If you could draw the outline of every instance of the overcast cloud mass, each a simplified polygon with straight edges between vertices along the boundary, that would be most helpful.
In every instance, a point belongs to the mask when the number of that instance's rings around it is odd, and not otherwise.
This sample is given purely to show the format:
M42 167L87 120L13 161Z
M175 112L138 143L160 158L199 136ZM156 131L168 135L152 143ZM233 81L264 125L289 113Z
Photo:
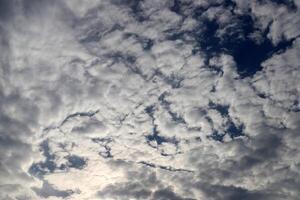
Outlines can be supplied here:
M300 0L93 0L0 0L0 200L137 200L299 200L300 194Z

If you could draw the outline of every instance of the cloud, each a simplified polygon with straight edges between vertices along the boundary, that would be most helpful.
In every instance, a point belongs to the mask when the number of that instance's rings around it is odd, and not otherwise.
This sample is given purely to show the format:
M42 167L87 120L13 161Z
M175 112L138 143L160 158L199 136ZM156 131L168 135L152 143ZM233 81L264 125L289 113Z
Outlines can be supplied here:
M64 198L70 196L72 193L72 191L61 191L54 189L46 180L43 184L43 185L41 189L37 188L33 188L33 189L38 195L42 197L47 198L51 196L60 197Z
M299 195L299 119L299 49L298 2L286 1L163 1L104 1L90 0L86 2L76 1L0 1L0 14L1 67L0 92L0 199L164 199L206 199L210 200L227 199L297 199Z

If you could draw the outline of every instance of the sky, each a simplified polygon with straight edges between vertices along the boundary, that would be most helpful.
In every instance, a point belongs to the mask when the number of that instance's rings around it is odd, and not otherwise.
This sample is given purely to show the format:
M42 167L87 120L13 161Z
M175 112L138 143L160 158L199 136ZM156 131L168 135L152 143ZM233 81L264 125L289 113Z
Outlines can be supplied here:
M0 0L0 200L233 200L299 200L300 192L300 23L300 0L93 0Z

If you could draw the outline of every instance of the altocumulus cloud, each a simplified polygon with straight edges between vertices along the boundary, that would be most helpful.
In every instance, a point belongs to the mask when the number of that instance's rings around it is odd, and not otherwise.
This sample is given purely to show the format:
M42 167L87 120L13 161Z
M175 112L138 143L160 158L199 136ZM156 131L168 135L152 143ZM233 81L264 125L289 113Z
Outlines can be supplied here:
M70 199L75 200L96 199L201 200L295 200L299 199L300 175L300 65L300 24L299 1L285 0L216 0L212 1L204 0L113 0L109 1L93 0L82 1L78 0L0 0L0 159L0 200Z

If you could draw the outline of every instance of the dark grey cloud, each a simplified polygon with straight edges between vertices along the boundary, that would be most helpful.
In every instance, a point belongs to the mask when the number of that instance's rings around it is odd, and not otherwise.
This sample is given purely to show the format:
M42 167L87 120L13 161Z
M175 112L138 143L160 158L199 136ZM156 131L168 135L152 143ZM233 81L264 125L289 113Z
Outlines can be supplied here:
M173 199L176 200L194 200L191 198L183 198L179 196L175 193L171 190L173 189L167 188L163 188L165 189L160 189L155 191L153 194L153 195L152 199L165 200Z
M55 1L51 1L51 4L49 1L41 0L26 0L18 1L12 0L14 1L5 0L1 0L0 4L1 10L0 19L1 23L13 23L17 16L19 15L23 15L23 17L30 17L33 15L42 14L47 8L47 6L52 6L57 2Z
M108 197L118 199L126 199L130 198L139 199L151 199L168 200L191 200L195 198L186 198L182 197L174 192L173 188L164 185L158 178L154 172L149 173L149 169L141 168L139 172L132 171L128 173L128 178L130 181L107 186L103 190L98 192L98 197Z
M265 200L272 199L280 199L284 198L284 196L279 194L275 195L273 194L263 193L259 191L249 191L246 189L241 188L232 186L226 186L212 185L209 185L205 186L201 186L208 198L216 199L217 200L221 199L228 200L237 200L242 199L249 200L253 200L255 199L260 200L267 199Z
M151 191L147 190L147 189L142 187L137 183L125 183L116 187L117 186L109 186L107 187L102 191L98 193L99 197L106 196L118 199L124 198L123 199L127 198L142 199L146 199L151 195Z
M52 196L65 198L69 196L74 192L72 191L62 191L54 189L53 186L52 186L46 181L45 180L41 189L37 188L33 188L33 189L37 194L38 195L42 197L47 198Z
M1 13L0 16L1 22L8 20L11 17L13 17L13 3L14 5L13 1L3 0L1 0L0 3L0 9Z
M0 106L1 113L0 116L1 125L0 126L0 140L1 146L0 161L1 175L0 188L2 194L8 198L11 198L8 194L12 192L21 190L22 185L34 180L26 172L22 170L23 167L27 167L30 162L33 151L30 142L30 138L33 134L30 128L35 126L36 115L38 115L38 109L31 103L16 93L14 94L6 95L2 93L1 95ZM18 196L26 195L26 191L22 191L25 193ZM7 91L6 87L3 91ZM15 113L12 111L16 109ZM0 198L4 198L1 195ZM31 115L30 117L26 115Z

